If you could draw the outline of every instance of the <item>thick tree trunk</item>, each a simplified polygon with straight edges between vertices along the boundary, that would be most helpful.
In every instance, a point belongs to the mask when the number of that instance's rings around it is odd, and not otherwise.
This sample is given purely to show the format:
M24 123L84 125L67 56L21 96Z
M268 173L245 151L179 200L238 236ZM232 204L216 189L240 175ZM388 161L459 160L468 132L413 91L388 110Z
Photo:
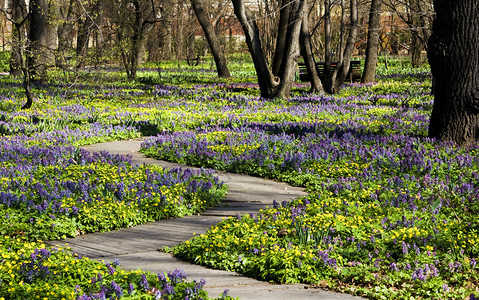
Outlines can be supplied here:
M218 75L220 77L230 77L230 73L228 67L226 57L223 50L220 42L211 23L207 13L204 8L201 0L191 0L192 5L198 20L204 32L207 39L210 50L214 58Z
M262 51L259 31L255 21L247 14L243 0L232 0L235 13L243 28L247 44L255 66L262 98L289 98L296 67L297 58L299 55L299 38L302 20L303 11L306 0L293 0L291 4L291 13L288 22L288 31L287 31L285 48L283 52L282 62L278 74L280 76L274 76L267 64L263 50Z
M262 98L271 98L271 97L279 84L279 78L275 78L269 69L261 46L260 35L258 27L255 20L247 15L247 14L243 0L232 0L235 14L242 26L245 36L246 42L253 60L257 76Z
M49 9L48 4L48 0L30 0L30 25L29 36L30 46L28 50L28 63L30 74L34 79L36 81L42 81L46 79L46 66L49 60L48 57L50 56L47 48L49 35L48 28L48 13Z
M301 54L303 58L309 74L311 78L311 92L323 92L323 87L317 71L316 66L313 55L311 43L311 38L309 30L309 22L308 13L311 7L311 4L305 5L302 22L300 38Z
M433 33L429 40L428 57L433 77L433 92L435 99L429 127L429 136L445 141L452 141L462 146L478 144L479 136L479 2L475 0L434 0L436 15L433 25Z
M289 98L292 87L292 83L294 79L295 72L297 68L297 60L300 55L299 42L303 16L306 12L304 10L306 4L307 6L307 0L296 0L292 1L291 8L290 17L288 21L288 30L286 38L286 42L283 59L283 63L280 69L279 75L280 77L280 84L278 89L273 96L275 98Z
M379 43L380 21L382 0L372 0L370 10L367 42L366 55L365 63L361 81L362 83L375 82L375 75L378 57Z
M10 62L10 75L17 76L22 76L22 61L19 60L23 59L23 55L19 56L20 51L21 51L20 47L24 47L25 42L23 38L20 40L21 37L23 37L25 30L25 18L27 18L27 9L24 0L15 0L11 2L12 15L11 17L13 22L12 27L12 54ZM23 54L26 51L22 51Z

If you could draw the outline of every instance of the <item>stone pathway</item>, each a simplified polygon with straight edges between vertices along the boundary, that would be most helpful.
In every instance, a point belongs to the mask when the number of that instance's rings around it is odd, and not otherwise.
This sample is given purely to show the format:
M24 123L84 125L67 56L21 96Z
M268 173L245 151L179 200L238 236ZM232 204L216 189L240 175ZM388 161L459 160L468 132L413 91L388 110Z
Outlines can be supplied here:
M231 173L217 172L219 178L229 186L229 192L225 200L220 204L198 215L175 219L168 219L110 232L89 234L60 241L51 241L50 245L66 246L71 247L74 252L95 259L109 261L120 260L121 266L125 269L140 269L158 273L168 272L177 269L184 269L191 280L206 279L205 289L211 297L217 297L226 289L230 290L229 295L242 299L362 299L350 295L334 293L318 289L310 288L306 285L300 284L276 285L244 277L236 273L210 269L180 261L168 254L159 252L158 249L165 246L171 247L190 238L195 234L205 233L209 228L227 217L245 213L257 212L261 209L272 206L273 200L280 202L293 199L307 194L301 189L286 184L260 178ZM133 163L144 164L155 164L167 168L186 167L186 166L144 157L139 151L142 139L97 144L83 147L83 149L90 151L107 151L113 154L131 154Z

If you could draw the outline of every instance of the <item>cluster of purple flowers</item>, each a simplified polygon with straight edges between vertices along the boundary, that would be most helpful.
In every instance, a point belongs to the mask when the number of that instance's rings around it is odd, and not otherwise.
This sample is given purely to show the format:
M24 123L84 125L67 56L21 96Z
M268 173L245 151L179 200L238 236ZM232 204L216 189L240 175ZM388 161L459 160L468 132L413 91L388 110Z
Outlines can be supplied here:
M20 266L19 274L24 278L24 281L28 283L32 283L39 278L44 280L53 275L52 271L49 268L45 262L47 262L51 255L51 251L43 248L41 249L35 249L33 253L30 256L30 261L22 263Z
M81 289L78 285L76 289L77 299L87 300L100 299L120 299L126 293L132 295L135 291L135 286L138 286L142 291L154 295L158 299L168 298L169 296L179 293L187 299L197 299L206 282L203 278L199 281L194 281L185 285L180 288L177 286L184 281L187 277L186 273L182 270L175 270L165 275L158 272L157 276L159 284L153 282L149 279L149 275L145 273L140 276L137 282L118 283L114 280L105 280L100 273L96 276L92 277L90 284ZM110 279L116 273L108 271ZM108 269L113 268L111 265L107 264Z

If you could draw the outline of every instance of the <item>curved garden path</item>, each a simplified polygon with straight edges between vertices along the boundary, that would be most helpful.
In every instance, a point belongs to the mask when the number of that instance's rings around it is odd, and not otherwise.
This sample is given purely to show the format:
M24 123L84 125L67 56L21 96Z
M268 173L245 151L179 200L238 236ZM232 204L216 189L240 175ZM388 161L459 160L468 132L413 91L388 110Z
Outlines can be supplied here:
M98 233L83 235L78 237L60 241L51 241L50 244L54 245L71 247L74 252L94 259L112 261L119 259L122 267L126 269L140 269L158 273L168 272L177 269L184 269L190 279L206 279L205 289L211 297L217 297L226 289L230 290L229 295L242 299L362 299L350 295L334 293L309 287L303 284L275 285L245 277L233 272L215 270L191 264L178 260L167 253L163 253L157 250L165 246L173 246L192 237L194 233L199 234L205 233L209 228L222 220L222 218L245 213L256 212L268 206L272 207L273 200L280 202L293 199L306 194L302 189L286 185L286 184L254 177L229 173L217 172L218 177L229 186L229 192L224 201L220 204L200 214L176 219L168 219L105 233ZM89 151L107 151L113 154L131 154L133 163L144 164L156 164L166 168L187 167L183 165L147 158L138 152L143 139L130 140L104 143L81 147Z

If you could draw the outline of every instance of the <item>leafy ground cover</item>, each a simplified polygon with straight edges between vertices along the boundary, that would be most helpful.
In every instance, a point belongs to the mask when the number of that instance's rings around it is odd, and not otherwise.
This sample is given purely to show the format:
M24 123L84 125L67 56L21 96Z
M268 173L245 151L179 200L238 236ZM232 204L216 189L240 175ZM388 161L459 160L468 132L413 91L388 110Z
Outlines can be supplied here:
M450 298L463 299L478 290L477 260L479 239L476 217L478 210L479 163L478 148L459 149L453 145L436 142L427 138L428 121L432 103L428 73L422 71L414 74L384 74L382 83L372 85L351 85L345 88L341 96L329 97L303 94L274 104L256 98L244 100L242 112L194 131L164 132L145 141L142 152L152 157L277 179L308 188L310 196L288 203L282 203L257 215L241 216L227 220L203 235L186 242L173 251L177 256L192 262L239 272L264 280L279 282L302 282L376 298Z
M206 233L173 249L176 256L196 263L241 272L250 276L274 282L300 282L375 298L448 298L463 299L478 290L478 224L476 218L479 197L478 148L464 149L425 138L433 99L430 93L430 75L427 69L412 70L399 64L379 71L377 84L347 84L340 94L332 96L308 94L306 84L295 84L292 99L271 101L260 98L250 68L237 68L232 72L243 77L218 81L214 73L193 71L171 64L158 72L157 66L145 66L138 82L128 82L115 70L105 69L83 74L76 84L67 86L71 74L59 73L47 84L33 88L37 97L32 110L19 111L24 98L19 81L5 76L0 89L1 179L0 229L3 235L1 248L0 297L10 298L24 289L39 289L39 297L55 298L41 285L55 285L69 298L98 295L102 292L117 298L116 287L121 286L121 297L140 298L160 289L167 295L166 283L175 287L179 298L200 289L201 282L178 285L181 272L171 273L166 282L161 275L145 274L150 289L146 290L142 273L121 271L118 267L94 262L74 256L64 249L45 249L40 240L128 226L163 217L192 213L215 203L226 189L206 171L199 174L176 170L167 172L151 167L134 167L125 159L105 154L93 155L76 150L76 146L104 141L152 135L143 145L143 153L153 157L280 180L307 188L309 196L287 203L279 203L257 215L246 215L226 220ZM127 293L130 282L137 294ZM59 261L72 261L67 267ZM180 209L171 204L184 203Z
M178 217L199 212L219 202L227 192L227 188L209 169L196 171L176 169L167 171L155 166L138 166L131 163L130 158L106 153L91 153L78 149L79 145L141 136L140 127L132 115L138 116L145 112L132 106L132 112L123 113L124 101L130 97L146 97L142 86L128 87L127 95L121 94L130 84L105 87L92 85L88 80L76 90L61 83L51 83L34 88L37 98L33 109L20 112L19 107L24 100L18 81L5 76L1 92L0 133L0 299L170 299L206 299L207 295L203 288L205 281L186 281L187 275L179 269L166 274L154 274L138 271L125 271L118 267L119 261L112 264L92 261L84 257L79 257L68 249L48 248L41 241L71 237L90 232L114 230L165 218ZM229 298L226 292L221 298Z

